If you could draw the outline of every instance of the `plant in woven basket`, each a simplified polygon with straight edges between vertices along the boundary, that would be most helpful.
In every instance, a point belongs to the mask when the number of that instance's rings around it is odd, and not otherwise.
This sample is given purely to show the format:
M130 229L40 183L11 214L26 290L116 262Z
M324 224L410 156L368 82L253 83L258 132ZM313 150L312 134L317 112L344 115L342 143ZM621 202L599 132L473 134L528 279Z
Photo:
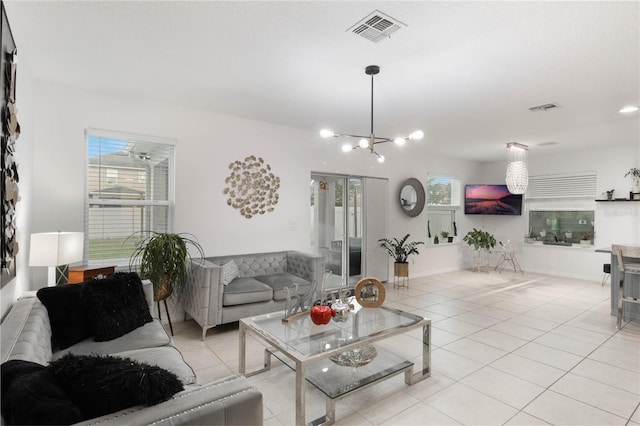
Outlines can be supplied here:
M138 244L130 259L130 270L135 270L138 264L141 278L151 280L154 288L154 300L158 301L163 300L172 295L180 301L190 283L188 263L192 258L188 248L191 247L197 251L201 258L204 258L204 251L193 235L182 233L178 234L154 232L139 232L131 235L127 239L131 238L137 234L142 234L143 238Z

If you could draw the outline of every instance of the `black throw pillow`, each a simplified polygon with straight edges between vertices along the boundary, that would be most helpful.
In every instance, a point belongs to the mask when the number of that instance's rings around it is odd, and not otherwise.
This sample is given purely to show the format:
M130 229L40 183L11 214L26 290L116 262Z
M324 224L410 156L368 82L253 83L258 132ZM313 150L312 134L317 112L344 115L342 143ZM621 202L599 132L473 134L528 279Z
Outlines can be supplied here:
M182 384L175 374L161 368L132 360L128 358L121 358L110 356L68 354L51 363L48 368L60 386L80 409L86 419L97 417L137 405L152 405L167 400L176 393L184 389Z
M83 420L82 414L79 408L71 402L66 393L58 385L53 375L45 366L27 361L11 360L2 364L2 397L1 412L6 424L27 425L70 425Z
M84 300L88 313L89 323L95 337L95 341L105 341L112 340L126 334L152 320L139 276L135 273L126 273L118 272L104 279L85 281Z
M53 345L59 349L65 349L93 335L93 333L89 324L86 306L83 302L83 293L85 286L84 284L72 284L60 286L40 288L37 292L37 296L47 309L52 331L52 339Z

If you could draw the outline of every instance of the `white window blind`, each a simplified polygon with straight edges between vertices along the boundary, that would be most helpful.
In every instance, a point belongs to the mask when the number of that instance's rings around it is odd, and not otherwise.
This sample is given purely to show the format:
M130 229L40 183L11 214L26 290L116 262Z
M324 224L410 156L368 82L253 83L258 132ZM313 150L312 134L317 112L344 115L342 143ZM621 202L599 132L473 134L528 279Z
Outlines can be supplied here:
M526 199L564 199L587 198L596 199L597 177L596 172L581 172L581 173L535 176L529 176L529 182L526 194Z
M129 264L129 259L136 246L148 231L171 232L173 219L174 155L174 145L168 140L150 137L94 130L86 130L87 152L86 198L85 207L85 258L90 265L113 265L124 266Z

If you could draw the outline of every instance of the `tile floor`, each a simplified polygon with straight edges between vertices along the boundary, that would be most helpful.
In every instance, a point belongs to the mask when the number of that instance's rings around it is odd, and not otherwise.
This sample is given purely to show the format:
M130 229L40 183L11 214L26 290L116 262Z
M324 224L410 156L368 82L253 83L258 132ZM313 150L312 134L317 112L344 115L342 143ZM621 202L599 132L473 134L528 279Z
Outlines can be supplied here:
M534 425L543 424L566 425L640 425L640 323L626 323L620 331L615 329L615 318L609 315L610 287L599 283L539 274L491 273L459 271L412 279L409 289L394 290L388 283L385 305L420 314L432 320L432 377L411 386L405 385L402 374L338 400L336 407L337 425L430 425L453 424L476 425ZM201 331L192 320L174 324L175 343L195 370L201 384L238 371L238 323L218 327L209 331L204 342L200 340ZM272 370L249 378L264 394L264 422L268 425L289 425L295 422L294 373L275 359ZM400 351L417 363L421 336L418 331L381 342ZM307 385L307 420L324 414L324 398L312 385ZM255 339L248 342L248 370L260 368L263 358L263 345Z

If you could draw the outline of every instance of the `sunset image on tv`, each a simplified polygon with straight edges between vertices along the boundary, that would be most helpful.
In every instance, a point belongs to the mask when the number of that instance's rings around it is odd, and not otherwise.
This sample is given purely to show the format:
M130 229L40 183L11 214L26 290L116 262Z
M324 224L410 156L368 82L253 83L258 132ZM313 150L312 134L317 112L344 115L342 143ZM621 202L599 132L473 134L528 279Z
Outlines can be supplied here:
M515 195L510 193L506 185L478 184L465 186L465 214L496 215L521 215L522 203L522 195Z

